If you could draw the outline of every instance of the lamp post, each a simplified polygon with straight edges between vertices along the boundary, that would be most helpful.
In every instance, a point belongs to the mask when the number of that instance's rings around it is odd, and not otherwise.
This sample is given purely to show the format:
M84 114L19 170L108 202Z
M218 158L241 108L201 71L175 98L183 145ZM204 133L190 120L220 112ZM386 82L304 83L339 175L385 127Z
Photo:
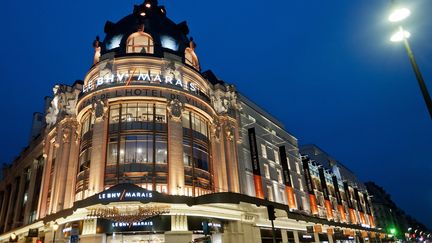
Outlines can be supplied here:
M59 226L55 221L53 225L52 224L53 234L53 243L55 242L55 236L57 229L58 231Z
M417 79L420 88L425 102L430 116L432 119L432 100L428 91L422 75L416 61L408 40L410 36L409 32L403 29L403 28L400 24L398 30L390 39L393 42L398 42L403 41L407 53L412 67ZM388 18L390 22L398 22L402 21L408 17L409 17L411 13L409 9L405 8L398 8L393 11Z

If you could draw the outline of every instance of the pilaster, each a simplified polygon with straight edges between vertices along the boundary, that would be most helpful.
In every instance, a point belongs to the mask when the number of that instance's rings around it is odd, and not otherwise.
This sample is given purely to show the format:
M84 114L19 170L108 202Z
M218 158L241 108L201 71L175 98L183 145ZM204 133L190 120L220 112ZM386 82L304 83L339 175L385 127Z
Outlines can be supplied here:
M181 104L176 100L171 101L168 110L169 112L168 127L168 190L169 194L174 195L183 195L185 188L185 178L183 156L183 127L181 121Z
M65 196L65 188L73 185L66 186L67 178L69 163L70 163L69 159L71 150L71 146L75 143L72 138L74 137L74 129L73 120L68 120L59 127L58 138L60 142L59 151L57 159L55 171L56 171L55 179L55 183L53 186L54 189L53 206L52 208L53 212L59 212L65 208L64 202Z
M94 126L93 124L92 147L91 160L90 164L89 177L89 196L93 195L100 192L104 190L104 186L105 164L107 151L108 121L107 110L109 106L105 103L100 102L95 105L95 109L94 116L96 116Z
M225 150L223 147L221 140L223 136L222 133L220 123L216 120L219 118L215 118L214 124L212 124L211 135L212 157L214 180L215 188L215 192L228 192L228 187L227 172L225 160Z
M70 124L71 128L70 142L69 146L70 146L67 166L66 185L64 195L64 208L71 208L73 205L75 194L76 178L78 169L79 147L79 137L78 132L79 126L77 121L74 121Z
M229 191L232 192L240 192L239 183L238 169L237 148L235 138L236 140L235 131L235 125L228 120L223 124L223 131L224 139L223 139L225 151L226 171L227 171Z

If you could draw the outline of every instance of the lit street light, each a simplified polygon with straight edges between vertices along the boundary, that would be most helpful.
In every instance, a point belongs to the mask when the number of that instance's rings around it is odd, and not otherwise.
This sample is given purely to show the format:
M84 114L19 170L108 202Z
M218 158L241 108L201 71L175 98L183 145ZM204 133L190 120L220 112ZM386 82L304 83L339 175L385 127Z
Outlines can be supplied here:
M53 234L53 243L55 242L55 236L57 229L58 231L59 225L56 223L58 222L54 222L53 226L52 224Z
M416 76L419 85L424 99L428 110L432 119L432 100L430 96L425 83L410 46L408 39L411 35L408 31L404 30L400 24L398 31L394 34L392 36L390 40L393 42L398 42L403 41L407 53L414 72ZM399 22L409 17L411 13L409 9L405 8L398 8L393 11L390 15L388 19L391 22Z

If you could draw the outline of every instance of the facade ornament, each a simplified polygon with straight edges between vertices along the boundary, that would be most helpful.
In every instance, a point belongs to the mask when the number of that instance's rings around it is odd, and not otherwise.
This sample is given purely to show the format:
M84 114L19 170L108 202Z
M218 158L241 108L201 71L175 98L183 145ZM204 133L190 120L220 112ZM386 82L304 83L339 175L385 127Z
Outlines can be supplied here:
M197 69L198 70L200 70L200 66L198 58L195 52L196 47L196 43L194 41L192 37L190 37L189 44L189 45L185 50L185 55L186 63L191 65Z
M221 89L217 89L212 92L211 93L211 100L213 104L214 108L218 114L225 114L229 112L231 110L241 110L241 106L238 102L237 95L234 86L230 85L226 85L226 91L225 91Z
M235 140L234 139L235 130L234 126L233 126L228 122L227 121L224 125L226 138L231 141Z
M184 108L184 104L182 103L177 99L172 99L174 100L170 100L167 107L169 115L169 117L175 121L181 121L182 113L182 112Z
M173 77L174 80L182 80L182 74L181 76L180 66L176 64L175 60L166 60L164 64L161 69L161 74L166 77Z
M78 96L80 92L78 89L72 89L71 87L64 85L55 85L53 89L53 93L54 97L51 102L50 106L47 110L46 115L46 119L47 127L50 128L60 120L66 116L71 116L75 115L76 109L76 105L78 100Z
M105 118L107 114L108 110L108 108L107 101L98 100L93 103L93 112L96 118L96 120L101 120Z
M63 130L62 137L62 141L65 145L65 143L69 143L70 134L71 132L69 128L64 128Z
M96 36L96 38L93 43L94 51L95 49L93 64L95 64L99 62L100 60L101 52L100 41L99 36Z
M219 122L216 117L213 121L212 126L211 124L212 134L216 139L218 142L220 138L221 126L220 122Z

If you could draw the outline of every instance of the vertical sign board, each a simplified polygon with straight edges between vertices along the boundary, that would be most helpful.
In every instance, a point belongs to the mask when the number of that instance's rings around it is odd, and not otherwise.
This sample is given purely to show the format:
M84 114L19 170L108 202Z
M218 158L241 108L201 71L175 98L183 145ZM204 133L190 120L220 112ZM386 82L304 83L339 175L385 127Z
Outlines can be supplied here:
M264 199L264 195L262 185L259 160L258 152L256 139L255 128L250 128L248 129L248 133L250 148L250 153L253 172L255 188L256 196L257 198Z
M305 174L305 178L309 195L311 212L313 215L317 215L319 213L318 210L317 201L314 192L314 187L313 182L311 176L309 165L309 159L306 157L302 159L303 167Z
M333 174L332 179L335 192L336 199L337 201L339 214L341 215L341 221L345 223L347 221L346 216L345 210L342 202L342 198L340 193L338 181L337 177L334 175Z
M357 204L357 206L360 216L360 220L362 224L366 224L366 223L363 207L361 203L359 193L358 188L354 188L354 193Z
M324 170L322 167L318 169L319 171L319 176L321 184L321 186L323 190L323 194L325 201L325 205L327 217L327 219L332 220L333 218L333 211L329 196L329 191L327 185L325 176L324 171Z
M346 197L349 210L350 219L352 224L357 224L357 222L353 206L351 199L351 195L349 189L348 183L345 181L343 182L344 188L344 189Z
M285 146L280 146L279 148L279 152L281 164L282 166L282 171L285 185L285 189L287 197L288 205L290 209L297 209L295 200L294 193L290 176L290 171L289 169L287 157L286 150Z

